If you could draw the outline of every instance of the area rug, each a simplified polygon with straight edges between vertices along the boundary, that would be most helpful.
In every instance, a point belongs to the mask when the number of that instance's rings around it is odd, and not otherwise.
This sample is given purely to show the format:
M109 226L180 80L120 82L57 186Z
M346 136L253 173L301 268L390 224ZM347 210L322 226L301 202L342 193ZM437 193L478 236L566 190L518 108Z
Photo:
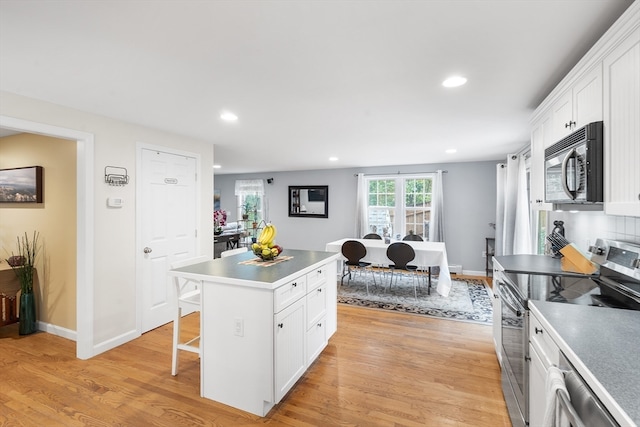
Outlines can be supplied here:
M414 288L411 275L401 275L395 274L393 285L389 288L389 272L384 277L376 272L377 287L373 282L370 274L363 274L359 273L348 282L345 276L343 286L338 285L338 302L343 304L417 314L447 319L490 325L492 324L492 295L491 291L483 280L475 279L452 279L451 291L447 297L440 296L435 289L437 285L437 278L432 281L431 292L428 296L426 286L421 276L418 291L418 299L414 295ZM369 293L367 294L365 280L369 282Z

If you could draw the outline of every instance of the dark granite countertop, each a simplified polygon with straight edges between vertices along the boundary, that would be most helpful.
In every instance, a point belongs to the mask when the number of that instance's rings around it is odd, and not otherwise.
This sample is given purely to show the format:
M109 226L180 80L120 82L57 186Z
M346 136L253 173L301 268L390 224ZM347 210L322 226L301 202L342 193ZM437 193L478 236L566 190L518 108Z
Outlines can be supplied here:
M543 275L577 277L584 277L584 274L564 271L561 267L561 259L545 255L511 255L507 256L498 256L493 258L505 272L512 273L538 274ZM598 276L597 272L594 276Z
M540 321L561 350L611 413L621 425L640 425L640 311L566 304L541 301L530 301L531 311Z
M289 256L293 258L268 266L257 264L240 264L241 262L258 258L250 251L224 258L219 258L185 267L170 270L169 274L198 280L273 289L300 275L307 273L330 260L339 258L339 254L331 252L298 250L285 250L281 256Z

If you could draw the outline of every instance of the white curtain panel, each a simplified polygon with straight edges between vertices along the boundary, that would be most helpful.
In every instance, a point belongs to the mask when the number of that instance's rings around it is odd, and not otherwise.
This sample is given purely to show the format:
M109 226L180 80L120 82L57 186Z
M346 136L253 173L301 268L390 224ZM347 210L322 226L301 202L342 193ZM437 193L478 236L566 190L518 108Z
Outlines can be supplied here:
M514 155L509 155L507 160L504 210L503 249L504 255L510 255L514 254L514 240L516 220L516 211L518 191L518 156Z
M366 181L362 172L357 175L357 185L355 219L355 224L354 237L360 238L368 233L367 224L367 194Z
M443 190L442 181L443 183L443 174L442 170L438 170L434 175L432 189L432 200L431 215L429 227L429 241L436 242L445 242L444 227L444 213Z
M526 159L524 155L520 155L518 163L517 190L513 248L513 254L532 254L532 243L531 238L529 198L527 188Z
M260 179L253 180L235 180L235 196L258 194L259 195L264 195L264 180Z
M495 249L495 255L500 256L505 255L503 247L504 247L504 224L505 202L505 196L506 192L505 190L507 177L506 164L496 164L496 180L497 184L496 191L496 226Z

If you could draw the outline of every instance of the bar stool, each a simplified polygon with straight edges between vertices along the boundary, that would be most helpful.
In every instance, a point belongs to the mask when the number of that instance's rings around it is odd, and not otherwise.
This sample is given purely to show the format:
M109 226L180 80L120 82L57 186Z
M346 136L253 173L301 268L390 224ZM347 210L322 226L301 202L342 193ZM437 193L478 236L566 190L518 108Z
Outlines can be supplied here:
M200 334L194 338L183 343L180 340L180 325L184 310L189 314L195 311L200 312L201 302L201 298L200 281L196 280L173 277L176 294L176 310L173 325L172 364L172 376L177 375L178 361L178 350L187 351L200 355L200 346L192 345L200 339ZM192 258L175 262L171 264L171 269L179 268L211 260L206 256L199 256L201 257ZM190 284L196 284L192 287Z
M243 253L248 251L248 248L246 247L240 247L242 248L231 249L221 252L221 258L223 258L240 253Z

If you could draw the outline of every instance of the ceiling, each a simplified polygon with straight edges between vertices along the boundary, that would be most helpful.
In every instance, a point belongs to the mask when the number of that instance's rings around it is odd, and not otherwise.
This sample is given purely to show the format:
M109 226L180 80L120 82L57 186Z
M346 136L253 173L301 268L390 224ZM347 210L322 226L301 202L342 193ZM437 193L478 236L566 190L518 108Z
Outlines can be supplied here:
M529 119L534 109L632 2L628 0L571 0L277 1L175 1L131 0L127 2L101 1L1 0L0 5L0 90L6 91L214 143L217 174L498 160L523 147L529 139ZM468 84L457 88L443 88L442 81L451 74L465 75ZM234 123L223 122L218 115L228 109L240 118Z

